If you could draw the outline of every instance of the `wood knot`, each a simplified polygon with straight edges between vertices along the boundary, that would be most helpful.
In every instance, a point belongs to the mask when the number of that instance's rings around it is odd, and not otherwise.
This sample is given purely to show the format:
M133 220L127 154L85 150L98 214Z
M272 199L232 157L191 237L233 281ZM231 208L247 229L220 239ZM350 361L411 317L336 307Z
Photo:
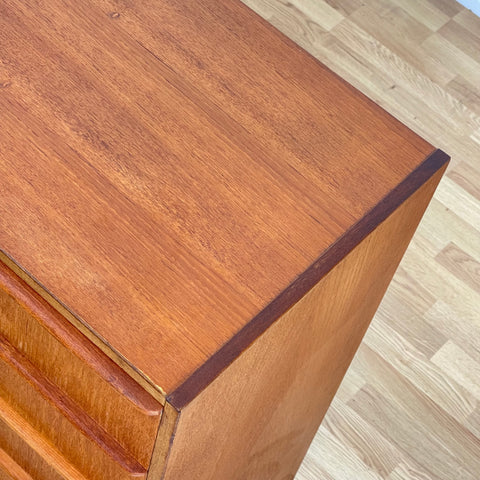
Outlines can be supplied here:
M11 84L11 82L9 81L0 81L0 89L4 89L8 88Z
M116 19L120 17L120 13L118 12L110 12L109 15L110 18L115 19Z

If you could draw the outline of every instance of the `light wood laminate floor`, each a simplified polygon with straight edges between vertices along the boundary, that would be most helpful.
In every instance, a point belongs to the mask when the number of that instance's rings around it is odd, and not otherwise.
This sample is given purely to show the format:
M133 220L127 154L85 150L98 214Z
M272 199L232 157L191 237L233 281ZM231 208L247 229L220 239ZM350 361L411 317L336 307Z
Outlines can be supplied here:
M452 0L244 0L248 5L320 60L415 131L452 156L452 161L334 401L295 480L362 480L367 479L480 480L480 19Z

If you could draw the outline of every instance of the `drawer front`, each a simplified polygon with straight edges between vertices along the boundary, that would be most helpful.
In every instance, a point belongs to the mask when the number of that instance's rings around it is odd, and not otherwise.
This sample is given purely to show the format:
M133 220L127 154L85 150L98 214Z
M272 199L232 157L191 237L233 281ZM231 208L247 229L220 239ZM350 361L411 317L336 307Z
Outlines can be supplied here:
M146 477L146 469L141 465L112 437L56 386L51 382L19 352L5 340L0 338L0 399L40 437L53 446L63 459L71 464L90 480L124 480Z
M16 480L88 480L70 464L47 442L17 413L4 401L0 398L0 469L7 478L11 477Z
M162 412L162 406L99 349L42 298L4 265L0 261L0 335L29 361L47 379L54 384L112 437L145 468L148 468Z
M33 480L31 476L12 459L6 452L6 451L0 448L0 480ZM1 431L1 423L0 425L0 433Z

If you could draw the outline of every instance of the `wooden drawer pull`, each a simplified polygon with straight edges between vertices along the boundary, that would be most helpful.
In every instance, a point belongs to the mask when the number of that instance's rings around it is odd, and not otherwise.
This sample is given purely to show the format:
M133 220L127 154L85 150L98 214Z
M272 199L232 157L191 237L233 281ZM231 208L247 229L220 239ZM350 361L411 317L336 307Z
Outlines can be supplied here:
M33 480L31 476L24 471L9 455L0 448L0 478L2 478L1 475L3 473L9 478L13 480Z
M149 464L163 408L158 402L42 298L11 271L0 262L0 335L27 361L34 366L38 373L52 384L80 410L121 446L128 456L132 457L146 470Z
M88 480L74 467L40 435L30 425L0 397L0 416L3 422L21 438L29 447L37 453L56 471L67 480Z
M43 397L63 414L74 426L92 440L126 471L133 476L143 476L147 473L144 468L132 457L106 432L54 384L48 379L32 364L20 353L2 337L0 335L0 358L12 367L22 375L28 383L32 385Z
M139 409L150 415L155 416L161 414L162 408L157 401L134 381L76 329L66 321L64 317L48 304L35 292L23 283L21 279L11 272L9 268L0 262L0 288L13 298L28 312L42 323L52 335L68 347L68 349L80 358L88 365L94 365L97 373L109 384Z

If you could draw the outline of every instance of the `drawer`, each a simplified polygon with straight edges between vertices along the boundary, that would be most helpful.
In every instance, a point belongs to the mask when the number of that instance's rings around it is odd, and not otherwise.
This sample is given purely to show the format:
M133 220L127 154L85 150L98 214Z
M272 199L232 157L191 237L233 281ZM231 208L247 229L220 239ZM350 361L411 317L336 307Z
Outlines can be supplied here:
M0 335L18 352L48 381L55 385L65 397L72 401L122 447L125 451L145 468L148 468L162 412L162 405L158 402L31 288L0 261Z
M31 476L22 469L4 450L0 448L0 480L33 480ZM1 432L1 425L0 430Z
M47 442L16 412L2 399L0 399L0 470L6 478L17 480L87 480L84 476L60 455L51 444Z
M14 412L40 437L53 446L65 460L70 463L90 480L124 480L146 477L146 469L97 423L55 385L51 382L26 358L5 340L0 337L0 398Z

